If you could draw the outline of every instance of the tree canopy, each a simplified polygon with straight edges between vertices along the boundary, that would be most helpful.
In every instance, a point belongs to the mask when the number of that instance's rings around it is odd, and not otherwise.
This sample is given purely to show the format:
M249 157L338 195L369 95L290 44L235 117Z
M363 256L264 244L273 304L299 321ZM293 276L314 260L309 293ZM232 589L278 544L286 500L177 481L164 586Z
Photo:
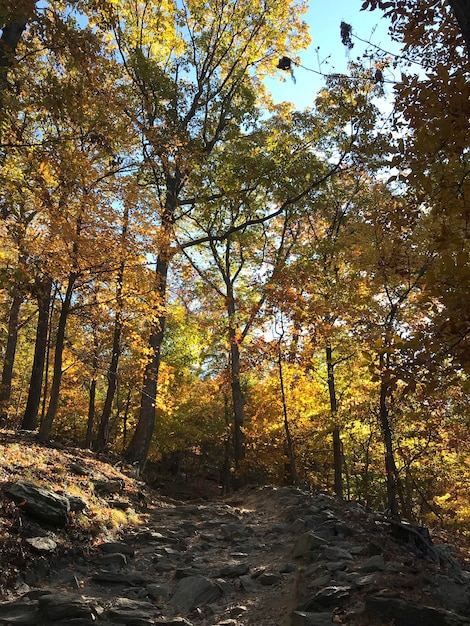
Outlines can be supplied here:
M228 490L246 482L290 482L335 490L336 494L416 519L464 526L470 517L468 494L469 295L469 98L468 39L458 2L364 2L363 8L386 12L402 52L396 58L377 51L350 62L348 74L328 74L311 107L299 111L290 103L275 104L264 82L267 76L283 77L310 43L303 2L230 0L30 2L6 3L0 12L0 215L0 346L3 364L0 392L1 421L6 428L38 429L42 440L54 438L102 451L115 450L136 467L185 468L215 478ZM382 71L392 65L400 75L391 93L385 93ZM337 45L348 44L355 26L342 23Z

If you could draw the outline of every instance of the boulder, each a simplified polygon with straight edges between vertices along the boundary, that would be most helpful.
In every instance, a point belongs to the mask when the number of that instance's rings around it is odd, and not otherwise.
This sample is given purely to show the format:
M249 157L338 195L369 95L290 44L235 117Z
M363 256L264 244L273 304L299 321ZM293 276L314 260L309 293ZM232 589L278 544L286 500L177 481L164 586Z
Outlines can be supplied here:
M59 526L64 526L68 523L70 510L70 504L68 499L49 490L40 487L31 482L20 480L13 484L6 492L16 502L20 504L22 509L30 516L52 525Z

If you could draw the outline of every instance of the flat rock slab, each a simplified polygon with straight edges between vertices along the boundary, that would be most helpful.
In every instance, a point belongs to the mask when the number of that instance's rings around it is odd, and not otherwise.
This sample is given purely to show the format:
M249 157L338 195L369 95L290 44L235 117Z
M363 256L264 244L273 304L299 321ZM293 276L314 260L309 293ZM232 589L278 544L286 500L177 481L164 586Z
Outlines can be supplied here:
M376 596L372 596L366 599L365 612L367 615L380 623L384 623L388 624L392 622L396 626L461 626L470 624L470 620L449 611L427 606L414 605L398 598L389 598Z
M37 625L38 621L36 609L37 607L37 603L20 600L13 602L0 604L0 625L8 625L33 626Z
M90 600L87 600L80 596L74 594L60 593L52 593L43 595L38 598L39 613L44 621L46 619L53 622L62 619L84 618L93 619L96 617L96 612Z
M26 538L25 541L33 550L39 553L49 552L53 552L57 547L57 543L52 539L48 537L32 537L30 538Z
M5 492L16 502L21 505L21 509L30 516L55 526L64 526L69 522L70 505L69 501L66 497L58 495L52 491L42 488L29 481L17 481Z
M219 599L222 593L220 588L205 577L199 575L181 579L178 584L175 593L170 601L170 605L186 611L215 602Z

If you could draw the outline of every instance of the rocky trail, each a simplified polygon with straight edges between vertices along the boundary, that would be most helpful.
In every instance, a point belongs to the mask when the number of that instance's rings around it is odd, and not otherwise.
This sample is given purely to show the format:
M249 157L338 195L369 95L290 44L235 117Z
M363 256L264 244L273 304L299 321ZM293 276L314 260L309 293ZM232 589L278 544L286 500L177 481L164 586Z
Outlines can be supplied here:
M352 502L343 502L326 493L310 494L291 487L257 487L206 502L184 502L147 491L138 523L123 527L115 538L88 542L83 538L66 543L59 522L46 522L45 512L34 511L34 504L60 509L66 497L35 486L33 481L8 481L2 493L4 507L21 507L21 525L3 532L3 540L11 543L13 537L24 566L0 603L0 625L77 626L149 626L153 624L227 626L325 626L333 623L360 626L383 624L399 626L456 626L470 623L470 574L464 561L456 559L450 545L433 543L426 532L414 526L391 521ZM115 505L135 497L135 480L126 476L118 481L114 476L98 483ZM71 470L87 470L84 459ZM28 507L20 489L27 489ZM120 485L119 502L114 492Z

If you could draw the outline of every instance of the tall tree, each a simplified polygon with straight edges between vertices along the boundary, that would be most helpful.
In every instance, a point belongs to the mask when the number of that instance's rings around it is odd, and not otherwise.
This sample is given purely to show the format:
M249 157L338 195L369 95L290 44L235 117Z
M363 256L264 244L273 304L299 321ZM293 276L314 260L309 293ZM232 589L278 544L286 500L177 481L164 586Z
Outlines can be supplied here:
M237 2L227 0L214 7L196 0L174 5L169 13L163 15L160 4L147 3L144 15L139 9L120 15L115 24L118 45L136 92L136 125L142 133L143 157L148 182L154 186L159 205L157 216L160 238L156 255L155 291L158 303L149 340L149 359L143 381L140 415L136 430L126 452L128 460L145 464L155 424L155 403L162 342L164 337L166 296L169 266L173 255L174 229L180 216L179 209L182 192L189 185L196 189L201 169L218 145L237 135L243 125L249 126L255 111L256 92L264 93L258 76L269 67L273 68L273 56L286 47L296 50L307 42L306 28L300 18L305 6L272 0L268 3Z

